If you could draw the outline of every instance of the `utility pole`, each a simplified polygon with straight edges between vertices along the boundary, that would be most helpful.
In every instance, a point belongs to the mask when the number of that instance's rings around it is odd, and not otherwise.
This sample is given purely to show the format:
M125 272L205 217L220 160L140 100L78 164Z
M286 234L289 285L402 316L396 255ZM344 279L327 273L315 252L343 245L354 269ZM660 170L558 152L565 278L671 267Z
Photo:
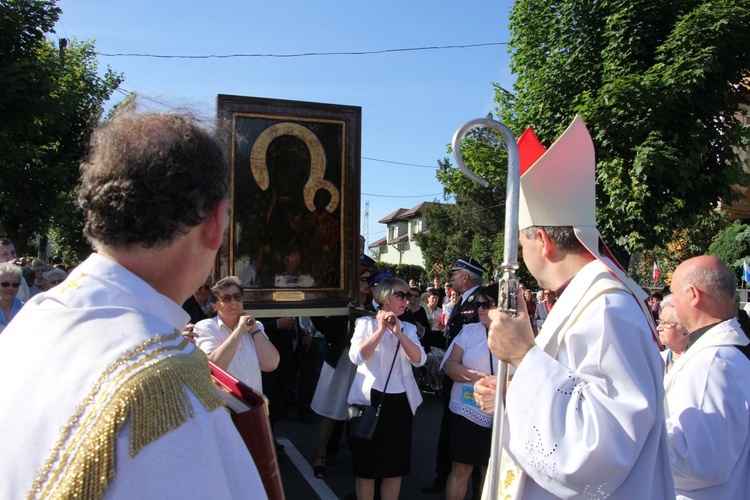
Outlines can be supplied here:
M364 226L363 231L365 239L365 246L363 252L366 256L369 248L369 200L365 201L364 220Z

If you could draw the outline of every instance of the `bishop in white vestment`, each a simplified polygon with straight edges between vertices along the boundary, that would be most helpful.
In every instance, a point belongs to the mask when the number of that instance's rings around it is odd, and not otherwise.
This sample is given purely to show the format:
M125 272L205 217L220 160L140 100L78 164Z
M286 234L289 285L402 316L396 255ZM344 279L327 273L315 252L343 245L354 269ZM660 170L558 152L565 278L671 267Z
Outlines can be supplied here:
M557 291L558 298L535 342L523 299L519 294L519 316L495 314L488 343L494 355L516 367L506 396L505 439L502 456L494 456L490 472L499 482L499 498L591 498L660 499L674 497L666 439L663 405L663 366L652 320L642 290L629 279L604 248L595 225L594 152L589 132L578 116L564 133L546 152L530 130L519 139L521 165L519 237L526 266L542 287ZM490 395L493 379L483 379L475 387L479 400ZM483 498L487 498L488 477Z

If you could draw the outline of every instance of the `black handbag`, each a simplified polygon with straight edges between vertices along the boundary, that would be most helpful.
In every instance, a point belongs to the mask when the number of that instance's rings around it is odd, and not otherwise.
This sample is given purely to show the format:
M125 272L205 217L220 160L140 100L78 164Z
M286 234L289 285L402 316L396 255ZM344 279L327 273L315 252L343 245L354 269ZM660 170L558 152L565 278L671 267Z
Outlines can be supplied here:
M382 404L385 394L400 346L400 341L397 347L380 402L377 407L357 404L350 405L348 409L348 437L355 439L372 440L374 436L382 406Z

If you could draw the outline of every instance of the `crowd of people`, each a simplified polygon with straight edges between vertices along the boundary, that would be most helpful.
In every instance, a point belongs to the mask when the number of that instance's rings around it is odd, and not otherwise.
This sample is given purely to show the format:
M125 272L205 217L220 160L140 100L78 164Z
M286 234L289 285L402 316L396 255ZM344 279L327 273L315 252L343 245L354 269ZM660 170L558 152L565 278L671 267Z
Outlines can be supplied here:
M209 275L226 228L230 171L217 140L188 116L155 113L116 115L94 135L91 154L82 165L79 203L86 214L85 233L97 251L71 272L17 259L12 242L0 239L0 380L35 380L33 392L24 384L0 384L1 494L4 498L32 497L265 498L263 480L209 377L209 361L268 396L271 425L286 417L295 395L300 420L318 424L317 453L310 465L316 478L326 479L326 460L340 444L347 421L375 414L376 424L350 437L354 494L358 499L399 498L403 478L411 472L412 420L427 390L442 394L443 412L435 453L436 480L422 491L463 499L468 492L495 491L498 498L745 498L750 488L750 342L737 317L736 278L721 260L706 255L682 262L672 277L669 294L648 296L613 260L595 226L594 150L588 131L579 117L548 150L529 131L518 140L522 166L519 237L524 263L542 289L538 294L520 287L517 315L499 312L497 286L485 284L486 269L471 256L460 256L451 268L450 284L442 287L439 278L426 291L385 271L373 276L371 259L360 257L358 298L350 317L254 317L238 277ZM499 362L512 366L512 381L497 381ZM492 428L501 420L504 433L498 447L492 447ZM315 337L325 339L324 356L319 366ZM497 398L504 400L502 414L494 415ZM29 418L44 414L38 425L29 425Z
M14 243L9 238L0 238L0 307L3 313L0 323L0 334L30 298L41 292L50 290L62 282L68 276L64 266L59 264L49 265L40 259L31 260L24 257L18 258Z

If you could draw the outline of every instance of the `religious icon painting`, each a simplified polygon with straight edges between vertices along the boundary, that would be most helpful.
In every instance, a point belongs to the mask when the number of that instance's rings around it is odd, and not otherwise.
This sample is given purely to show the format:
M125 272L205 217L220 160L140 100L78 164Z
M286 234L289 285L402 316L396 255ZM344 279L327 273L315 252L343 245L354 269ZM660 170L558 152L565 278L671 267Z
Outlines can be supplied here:
M227 140L232 173L229 227L217 259L218 275L237 275L246 288L244 301L253 303L253 308L333 307L346 305L356 297L359 250L359 212L361 107L222 95L218 95L217 107L220 129Z

